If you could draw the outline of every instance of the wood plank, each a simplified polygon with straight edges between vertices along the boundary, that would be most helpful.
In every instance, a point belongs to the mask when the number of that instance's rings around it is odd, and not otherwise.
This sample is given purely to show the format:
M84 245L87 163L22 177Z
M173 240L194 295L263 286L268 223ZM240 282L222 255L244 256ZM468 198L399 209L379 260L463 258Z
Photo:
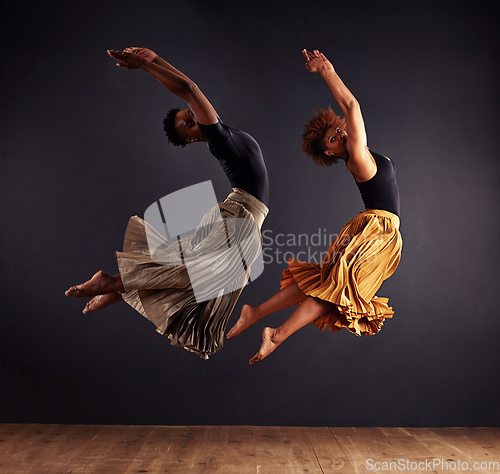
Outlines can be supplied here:
M479 427L475 428L452 428L475 443L482 447L495 457L500 457L500 428L494 427L487 428L483 427Z
M225 449L225 459L223 472L233 474L237 472L243 474L254 474L257 472L256 459L256 448L254 431L254 427L244 426L231 426L226 427L227 433L227 443Z
M421 462L426 460L432 458L432 452L415 438L407 431L403 428L379 428L381 432L383 432L394 449L398 451L402 459L408 459L412 461Z
M254 426L254 432L256 459L256 472L260 474L287 474L288 472L286 456L283 449L283 444L279 427L268 427Z
M346 455L353 465L356 472L373 472L375 467L378 466L379 470L401 470L401 463L412 462L425 462L426 456L431 456L431 451L427 450L411 437L410 433L398 432L396 436L388 437L386 428L330 428ZM408 443L412 443L414 448L421 448L413 453L407 448Z
M220 426L214 426L206 429L200 444L198 452L194 460L193 468L193 472L214 473L223 473L224 469L225 455L224 448L227 443L227 430Z
M474 469L474 463L486 463L485 466L492 462L498 463L495 467L491 466L480 470L493 471L500 471L500 457L492 453L495 450L500 453L500 429L498 432L498 439L494 439L489 448L483 447L472 440L454 428L432 428L431 430L448 443L461 455L457 456L463 461L468 461L468 469L461 469L463 470Z
M51 459L57 446L60 437L63 436L64 430L57 425L41 425L31 424L24 427L20 436L14 439L12 444L8 447L8 453L9 459L8 463L10 472L43 472L42 464Z
M370 446L370 442L366 445L361 445L359 442L359 436L356 428L330 428L330 429L353 467L356 473L366 472L366 460L373 457L378 453L373 453L373 446Z
M195 465L203 440L211 427L197 426L188 427L182 426L177 427L160 427L164 430L174 430L174 434L170 441L170 446L168 454L161 465L160 472L184 473L193 472L198 472Z
M176 461L179 465L184 461L179 458L179 453L171 450L174 438L178 432L175 427L152 427L151 432L133 458L128 467L125 473L142 472L161 472L165 470L165 465L170 460Z
M356 442L363 446L369 447L369 451L364 454L370 454L373 458L377 457L380 461L385 461L397 459L402 455L401 451L391 444L390 440L380 428L376 427L363 427L359 428L356 428Z
M288 472L295 474L304 472L317 473L323 473L307 434L308 428L296 427L280 427L280 432L282 439L283 447L283 451L287 464Z
M429 471L433 472L434 460L440 461L445 459L441 458L442 453L442 445L438 444L440 452L432 451L437 439L431 439L432 443L429 443L429 436L414 436L410 434L409 430L414 434L423 433L428 428L414 428L410 429L401 428L381 428L388 438L393 446L398 448L403 454L402 461L407 462L408 471L417 470L422 466L421 472ZM448 469L443 472L453 472L449 465ZM440 469L435 472L442 472ZM449 452L444 453L449 455Z
M0 425L0 442L6 441L6 438L10 438L15 437L19 435L24 431L28 430L32 425L30 424L23 424L5 423Z
M12 474L51 474L58 472L113 474L146 472L193 473L240 473L277 474L341 472L347 474L367 471L367 458L379 462L395 462L400 459L415 463L433 459L451 462L466 462L471 472L475 463L498 462L498 466L483 464L483 471L500 472L500 428L329 428L225 426L205 427L48 425L26 424L0 424L0 472ZM439 467L434 472L461 473L465 470L444 469Z
M444 464L437 466L437 472L441 472L441 470L451 473L458 473L463 472L457 465L457 469L452 469L453 463L458 463L458 461L468 461L470 460L460 458L461 453L456 450L453 445L437 435L437 434L428 428L407 428L403 430L407 432L432 453L432 458L440 461ZM450 463L445 465L444 463Z
M307 428L307 435L310 441L320 466L323 472L340 472L343 474L354 474L355 472L354 466L352 465L340 446L337 440L330 429L326 427L316 427L312 428Z
M134 426L108 425L102 427L99 433L85 445L85 447L76 457L71 467L72 473L84 473L88 474L92 473L123 474L127 469L138 451L139 451L152 430L152 427L144 426Z
M22 440L20 440L30 428L30 425L26 424L22 425L18 424L2 424L0 427L0 466L9 466L14 465L19 461L19 465L22 466L22 462L21 462L18 455L16 460L15 453L20 451L16 449L16 446L22 446Z
M37 471L41 473L66 472L71 471L71 467L75 460L85 449L87 444L101 431L102 427L89 425L72 425L70 426L60 425L59 429L63 432L63 436L60 438L55 450L50 457L46 452L42 453L45 459L45 463L41 464Z

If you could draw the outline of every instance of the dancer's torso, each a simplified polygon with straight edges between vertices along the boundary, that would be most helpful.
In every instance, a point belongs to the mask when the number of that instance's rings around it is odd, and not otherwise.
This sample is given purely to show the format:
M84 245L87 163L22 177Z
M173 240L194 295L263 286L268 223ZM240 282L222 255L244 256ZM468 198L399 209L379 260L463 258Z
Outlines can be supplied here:
M233 188L243 189L268 206L269 190L268 174L260 147L254 138L247 133L229 127L219 122L213 125L200 125L201 130L208 143L210 151L220 163Z
M396 180L396 167L393 161L370 150L371 154L375 160L377 167L377 172L370 180L360 183L356 181L357 186L361 194L366 209L378 209L388 211L400 217L400 201L399 192Z

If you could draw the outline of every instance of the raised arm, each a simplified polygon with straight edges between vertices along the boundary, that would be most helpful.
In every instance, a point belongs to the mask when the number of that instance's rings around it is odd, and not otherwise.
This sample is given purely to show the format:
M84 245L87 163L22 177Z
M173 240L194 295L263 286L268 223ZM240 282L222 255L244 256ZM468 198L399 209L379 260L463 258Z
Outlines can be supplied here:
M117 65L129 69L142 69L161 83L165 88L185 101L188 106L195 116L199 123L206 125L216 124L218 120L218 116L214 108L199 88L195 82L191 80L185 75L160 57L152 51L146 48L135 48L127 48L123 51L114 51L108 50L108 54L118 61Z
M376 172L376 166L367 151L367 140L365 128L360 106L358 102L354 96L341 80L330 61L321 53L317 50L310 52L303 50L303 53L306 59L306 66L308 70L321 76L329 88L336 102L342 111L347 124L348 134L346 146L349 157L347 164L348 167L358 181L364 181L370 179Z

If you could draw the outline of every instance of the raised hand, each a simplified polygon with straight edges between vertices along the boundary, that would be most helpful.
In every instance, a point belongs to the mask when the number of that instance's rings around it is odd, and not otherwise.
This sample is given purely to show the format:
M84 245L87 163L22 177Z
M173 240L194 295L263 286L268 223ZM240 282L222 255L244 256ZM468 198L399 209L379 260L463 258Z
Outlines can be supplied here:
M135 69L139 68L145 59L137 54L130 52L109 50L106 52L113 58L118 61L115 65L129 69Z
M158 56L155 52L147 48L139 47L129 47L122 50L127 53L132 53L136 54L140 56L148 61L153 62Z
M319 52L317 49L312 52L308 52L305 48L302 52L306 60L306 68L311 72L315 73L319 73L327 71L335 71L330 61L325 57L323 53Z

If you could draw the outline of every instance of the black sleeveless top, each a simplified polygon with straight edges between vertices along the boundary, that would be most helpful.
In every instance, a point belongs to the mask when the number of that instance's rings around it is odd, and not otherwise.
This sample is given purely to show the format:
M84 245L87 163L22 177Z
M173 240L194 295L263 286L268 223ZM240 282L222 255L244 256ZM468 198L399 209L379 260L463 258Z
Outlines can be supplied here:
M243 189L268 206L269 192L268 174L260 147L254 138L247 133L229 127L220 122L212 125L205 125L199 124L201 132L208 142L210 152L220 163L232 187Z
M389 160L383 156L369 150L375 160L377 167L377 172L370 180L363 182L356 182L358 188L360 192L366 209L376 209L388 211L400 217L400 201L399 192L396 180L396 167L392 160Z

